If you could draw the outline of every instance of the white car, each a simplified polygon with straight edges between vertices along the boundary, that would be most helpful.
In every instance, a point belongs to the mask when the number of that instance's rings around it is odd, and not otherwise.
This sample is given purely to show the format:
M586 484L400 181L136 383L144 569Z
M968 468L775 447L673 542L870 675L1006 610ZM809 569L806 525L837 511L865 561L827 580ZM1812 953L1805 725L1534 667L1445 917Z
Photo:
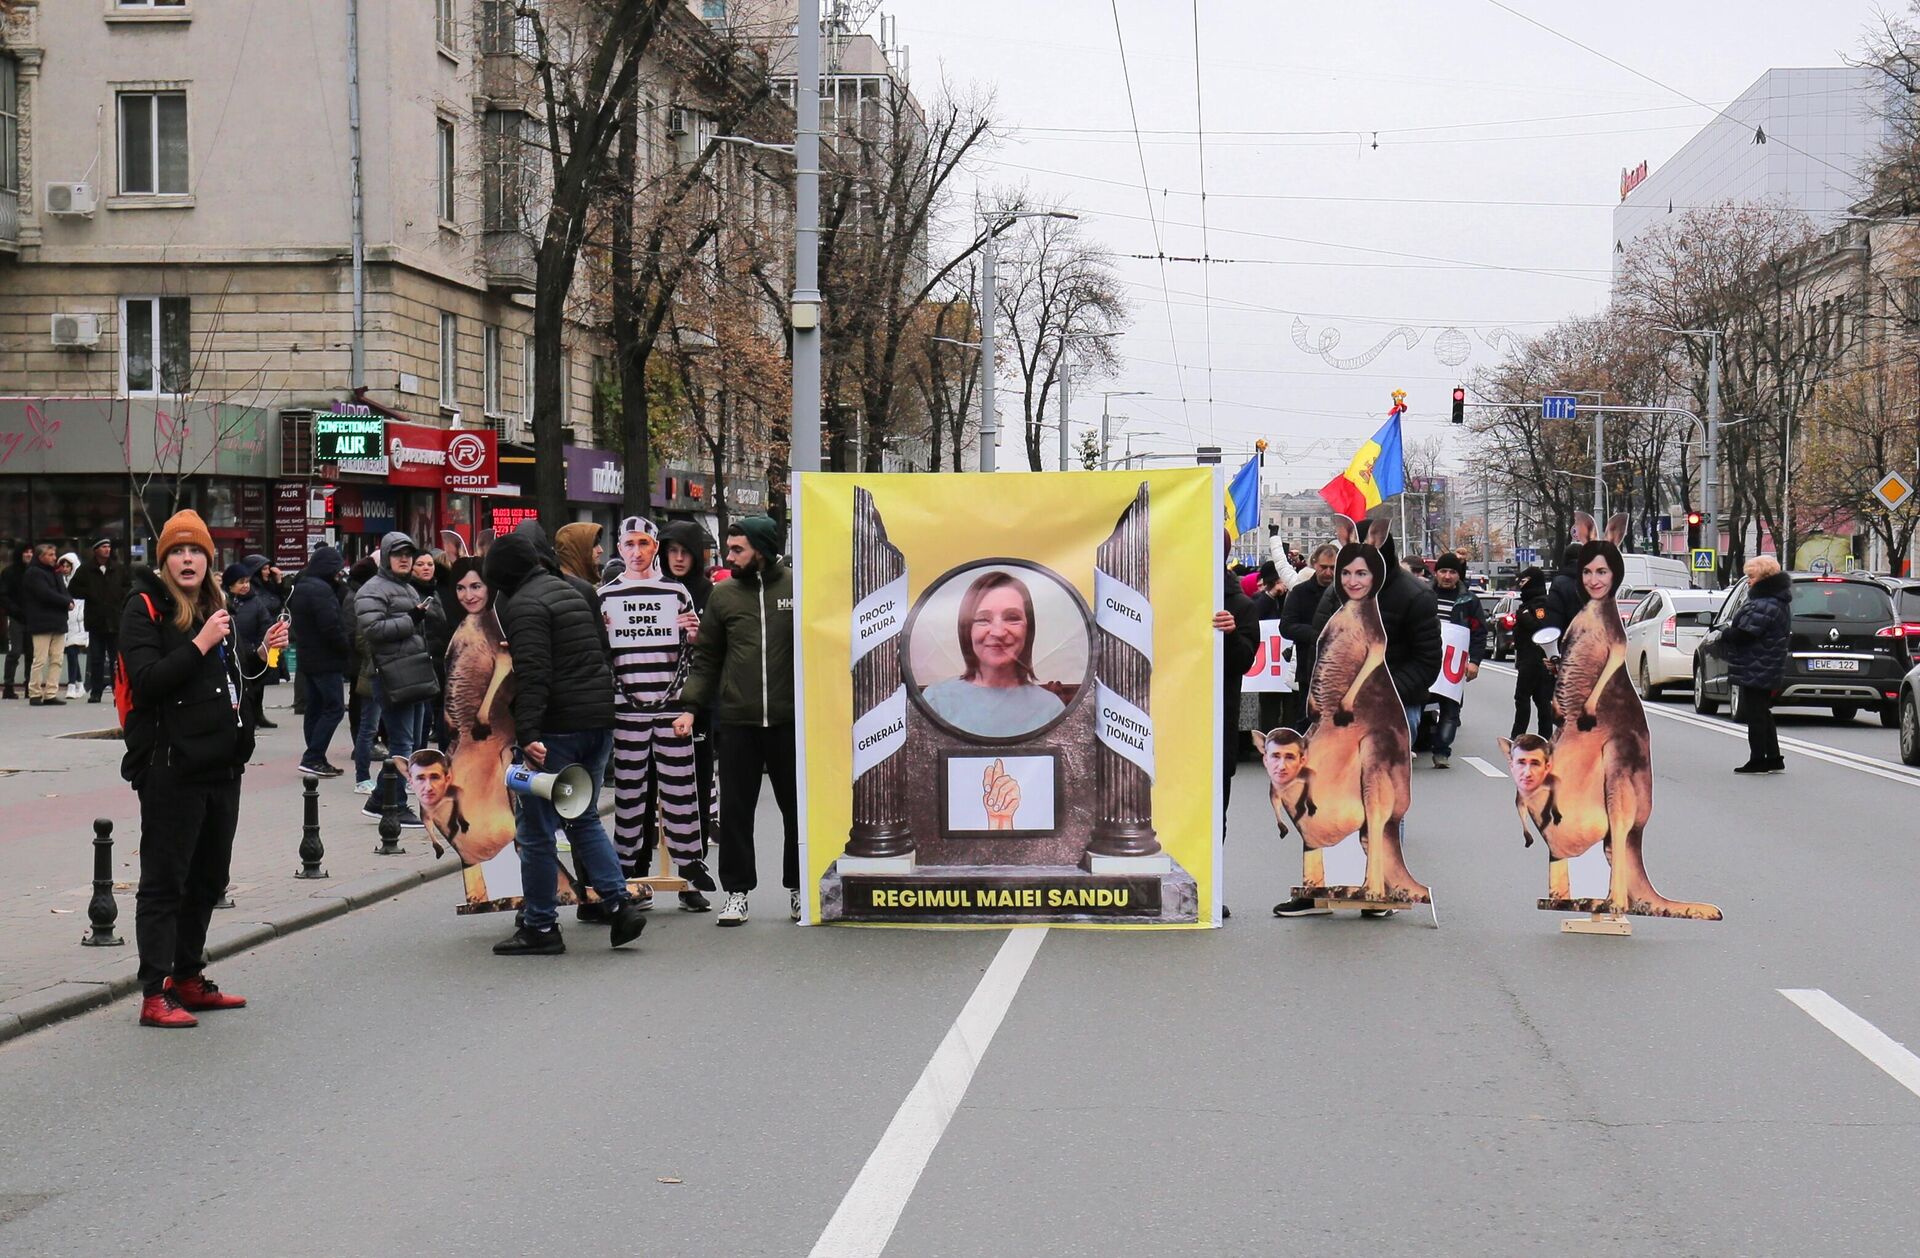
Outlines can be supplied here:
M1626 624L1626 666L1633 684L1643 700L1654 700L1666 685L1691 684L1693 653L1704 636L1726 594L1724 590L1654 589L1645 591Z

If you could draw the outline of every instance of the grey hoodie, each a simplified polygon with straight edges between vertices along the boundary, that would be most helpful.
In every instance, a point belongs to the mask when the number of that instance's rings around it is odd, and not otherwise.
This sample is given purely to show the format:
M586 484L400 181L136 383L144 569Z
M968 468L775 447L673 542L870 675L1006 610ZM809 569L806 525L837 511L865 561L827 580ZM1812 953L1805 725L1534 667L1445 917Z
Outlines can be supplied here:
M395 531L383 536L379 572L362 586L354 601L355 619L372 655L373 668L385 687L388 703L401 704L435 696L438 688L423 627L427 615L443 615L437 599L425 599L409 579L395 576L389 568L390 554L398 548L416 549L407 533ZM424 601L427 610L415 614Z

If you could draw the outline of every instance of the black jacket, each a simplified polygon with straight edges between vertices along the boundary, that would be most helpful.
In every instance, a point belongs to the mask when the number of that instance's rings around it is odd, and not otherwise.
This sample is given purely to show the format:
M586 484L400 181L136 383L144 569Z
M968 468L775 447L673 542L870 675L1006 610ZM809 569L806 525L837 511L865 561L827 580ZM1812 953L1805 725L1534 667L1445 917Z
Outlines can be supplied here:
M1541 628L1552 628L1564 631L1587 600L1580 581L1579 547L1571 545L1564 554L1562 563L1551 579L1542 606L1542 615L1536 619L1536 632Z
M255 747L249 705L239 701L244 684L240 657L231 641L204 654L193 643L193 633L180 630L173 624L174 600L157 574L143 566L133 572L133 591L123 611L118 641L134 703L126 724L122 776L141 791L152 773L170 773L178 782L217 783L239 779ZM250 672L264 667L257 657L250 658Z
M17 617L20 609L19 602L22 581L31 562L30 558L27 562L17 561L9 564L4 570L0 570L0 611L4 611L9 617Z
M299 670L318 674L351 672L353 666L351 634L336 578L345 563L338 550L328 545L317 548L307 566L296 576L288 602L293 642L297 650Z
M262 589L251 589L247 596L230 598L228 607L233 619L233 630L242 652L253 652L264 640L280 610L279 602L272 594Z
M90 635L101 634L109 636L117 634L121 616L131 589L129 572L125 564L114 562L102 568L89 559L73 574L67 590L71 597L84 602L83 624Z
M1235 628L1225 634L1222 653L1223 716L1225 727L1229 732L1224 751L1230 761L1236 750L1230 732L1237 729L1240 701L1245 673L1251 667L1259 649L1259 618L1252 599L1242 590L1239 580L1230 569L1224 569L1223 610L1234 614Z
M1546 624L1548 587L1545 576L1537 569L1529 568L1522 576L1532 573L1531 579L1523 580L1518 587L1521 595L1515 614L1513 637L1516 665L1522 670L1544 667L1545 657L1543 648L1534 642L1534 634Z
M1387 641L1386 665L1403 704L1423 703L1440 671L1442 650L1436 601L1432 588L1394 563L1384 550L1386 576L1377 600ZM1323 594L1315 615L1312 636L1315 642L1340 603L1342 596L1337 578Z
M1469 661L1475 664L1483 663L1489 652L1489 619L1479 598L1461 583L1450 595L1436 584L1433 588L1437 614L1443 615L1454 624L1466 627L1469 631Z
M1311 676L1317 647L1315 620L1317 608L1328 587L1322 587L1317 579L1304 573L1287 593L1280 610L1281 633L1292 645L1294 651L1296 696L1310 693Z
M1728 665L1730 681L1738 686L1770 689L1779 685L1788 658L1791 623L1791 581L1786 573L1776 573L1757 583L1720 638L1720 650Z
M510 705L520 745L541 741L549 734L611 729L614 724L614 682L608 658L601 646L604 629L585 599L572 585L543 563L530 537L517 533L497 540L485 556L483 572L487 585L496 591L496 609L512 656L515 691Z
M72 599L62 582L56 567L42 564L36 559L25 571L21 579L16 618L30 634L65 633L68 626L68 613Z

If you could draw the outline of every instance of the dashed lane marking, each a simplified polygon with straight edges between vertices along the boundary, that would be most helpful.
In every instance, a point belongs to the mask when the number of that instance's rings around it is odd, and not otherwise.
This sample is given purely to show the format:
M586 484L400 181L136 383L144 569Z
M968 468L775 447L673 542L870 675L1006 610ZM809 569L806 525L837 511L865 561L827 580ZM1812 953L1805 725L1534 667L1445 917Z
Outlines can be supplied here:
M943 1133L963 1099L972 1078L1048 932L1045 926L1012 930L899 1110L811 1251L810 1258L876 1258L884 1251L900 1216Z
M1483 759L1475 756L1464 756L1463 761L1487 777L1498 778L1505 776L1502 771Z
M1920 1098L1920 1057L1836 1000L1824 991L1816 989L1778 989L1780 993L1912 1093Z

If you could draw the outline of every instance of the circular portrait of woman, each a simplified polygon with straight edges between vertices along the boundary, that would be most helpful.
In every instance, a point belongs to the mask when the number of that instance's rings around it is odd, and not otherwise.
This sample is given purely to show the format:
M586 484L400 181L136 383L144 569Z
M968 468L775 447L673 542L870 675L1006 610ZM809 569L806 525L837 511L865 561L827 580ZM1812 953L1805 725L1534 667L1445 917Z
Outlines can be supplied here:
M1040 734L1062 717L1088 683L1091 663L1090 616L1078 592L1055 573L1025 561L994 559L965 565L947 572L930 586L913 609L902 646L903 668L912 700L941 727L972 741L1014 741Z

